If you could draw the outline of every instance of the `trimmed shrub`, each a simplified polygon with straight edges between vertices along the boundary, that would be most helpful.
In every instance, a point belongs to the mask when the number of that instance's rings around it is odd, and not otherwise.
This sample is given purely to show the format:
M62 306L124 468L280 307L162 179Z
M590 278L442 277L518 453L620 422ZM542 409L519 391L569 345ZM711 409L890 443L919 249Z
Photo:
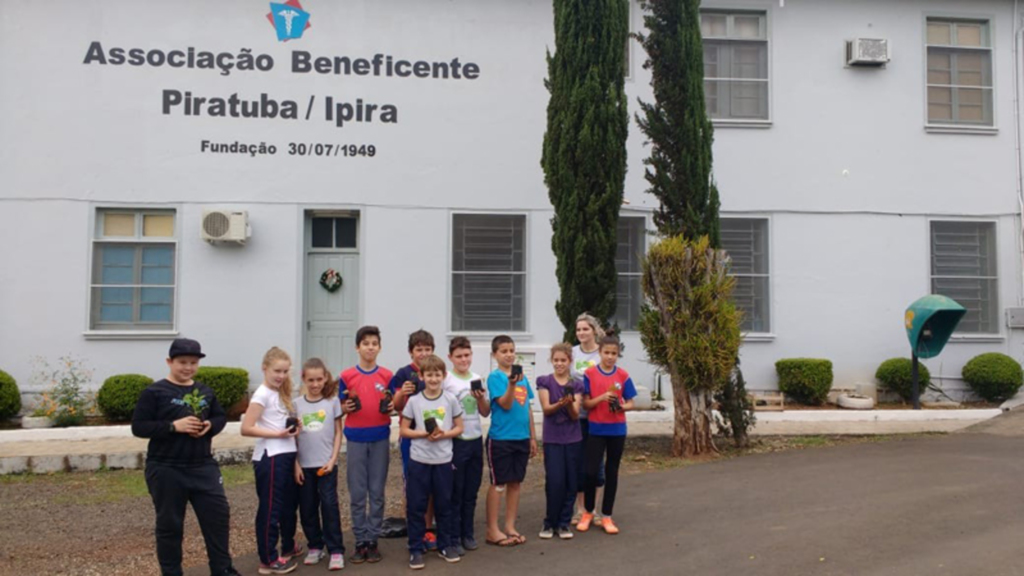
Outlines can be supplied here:
M832 386L833 376L831 361L823 359L794 358L778 360L775 365L779 380L779 390L801 403L811 405L820 405L824 403Z
M1015 395L1024 381L1024 373L1019 363L1009 356L999 353L986 353L977 356L970 360L964 367L962 371L963 378L970 386L974 392L987 401L992 402L1002 401Z
M14 378L6 372L0 370L0 418L9 418L17 415L20 411L22 406L21 401L20 391Z
M153 383L153 379L147 376L138 374L123 374L109 377L105 380L97 394L96 399L97 405L102 414L110 421L126 421L130 420L141 393L148 386Z
M892 358L883 362L876 371L875 378L887 389L898 394L906 401L912 401L912 360L907 358ZM930 387L930 372L924 364L919 362L919 394L923 394Z
M193 379L210 387L213 391L222 408L227 411L244 397L248 391L249 381L248 371L240 368L220 367L200 367Z

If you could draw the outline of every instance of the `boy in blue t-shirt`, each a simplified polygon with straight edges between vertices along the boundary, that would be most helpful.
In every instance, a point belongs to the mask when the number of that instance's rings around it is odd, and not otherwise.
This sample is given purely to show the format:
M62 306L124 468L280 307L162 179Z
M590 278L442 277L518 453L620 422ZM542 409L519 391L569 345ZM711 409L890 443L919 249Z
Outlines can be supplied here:
M513 369L516 358L514 341L508 335L499 335L492 340L492 354L499 367L489 375L486 386L492 406L491 423L487 443L487 453L491 476L491 485L488 490L487 501L487 542L504 547L522 544L527 541L515 528L515 521L517 517L521 483L525 477L528 460L537 454L537 449L531 409L531 404L534 394L522 371ZM498 528L498 509L502 492L506 492L506 513L504 531Z

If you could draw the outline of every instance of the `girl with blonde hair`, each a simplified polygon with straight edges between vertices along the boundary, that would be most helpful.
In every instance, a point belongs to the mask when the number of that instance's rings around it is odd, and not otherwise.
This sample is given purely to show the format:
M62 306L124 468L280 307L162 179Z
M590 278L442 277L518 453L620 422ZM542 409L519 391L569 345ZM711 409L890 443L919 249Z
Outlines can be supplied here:
M599 320L585 311L576 318L576 336L579 344L572 348L572 361L570 365L570 371L573 379L582 381L585 372L590 368L599 364L600 360L600 355L598 342L607 335ZM586 480L586 455L579 459L580 464L577 482L577 510L572 519L573 525L579 521L584 502L584 494L583 490ZM584 446L589 436L589 423L588 412L581 404L579 414L579 420ZM602 488L605 482L603 460L598 468L599 472L597 487Z
M292 397L291 360L288 354L278 347L273 347L264 354L262 365L264 380L252 396L241 426L242 436L257 437L253 458L257 494L259 501L256 517L257 548L260 561L259 574L281 574L290 572L296 568L295 558L304 551L295 541L296 527L296 500L297 490L294 471L297 450L296 437L301 431L300 424L295 416ZM280 554L276 551L279 537L282 545Z

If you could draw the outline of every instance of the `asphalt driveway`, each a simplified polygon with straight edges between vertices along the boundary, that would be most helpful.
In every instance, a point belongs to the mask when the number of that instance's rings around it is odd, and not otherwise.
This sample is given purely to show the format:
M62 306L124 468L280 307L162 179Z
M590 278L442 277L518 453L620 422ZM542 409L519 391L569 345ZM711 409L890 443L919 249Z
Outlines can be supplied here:
M537 492L524 495L519 526L530 542L510 550L486 546L454 565L429 555L426 571L442 570L447 574L523 575L528 574L738 574L792 576L799 575L1024 575L1024 416L1023 412L1003 416L966 432L939 437L918 437L753 456L622 478L615 517L623 533L613 537L593 530L570 541L540 541L536 536L542 516L543 494ZM384 562L376 565L348 566L344 573L391 574L408 570L403 540L383 541ZM238 558L235 565L244 574L257 574L255 557ZM294 574L326 573L325 564L311 568L301 567ZM193 568L189 575L209 573L202 568Z

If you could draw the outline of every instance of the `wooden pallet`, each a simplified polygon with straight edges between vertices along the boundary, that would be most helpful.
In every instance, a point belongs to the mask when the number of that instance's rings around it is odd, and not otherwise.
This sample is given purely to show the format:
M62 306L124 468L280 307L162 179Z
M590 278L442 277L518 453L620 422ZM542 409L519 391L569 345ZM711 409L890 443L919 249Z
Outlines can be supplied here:
M754 406L755 412L760 411L784 411L784 395L778 391L757 391L748 393L748 397Z

